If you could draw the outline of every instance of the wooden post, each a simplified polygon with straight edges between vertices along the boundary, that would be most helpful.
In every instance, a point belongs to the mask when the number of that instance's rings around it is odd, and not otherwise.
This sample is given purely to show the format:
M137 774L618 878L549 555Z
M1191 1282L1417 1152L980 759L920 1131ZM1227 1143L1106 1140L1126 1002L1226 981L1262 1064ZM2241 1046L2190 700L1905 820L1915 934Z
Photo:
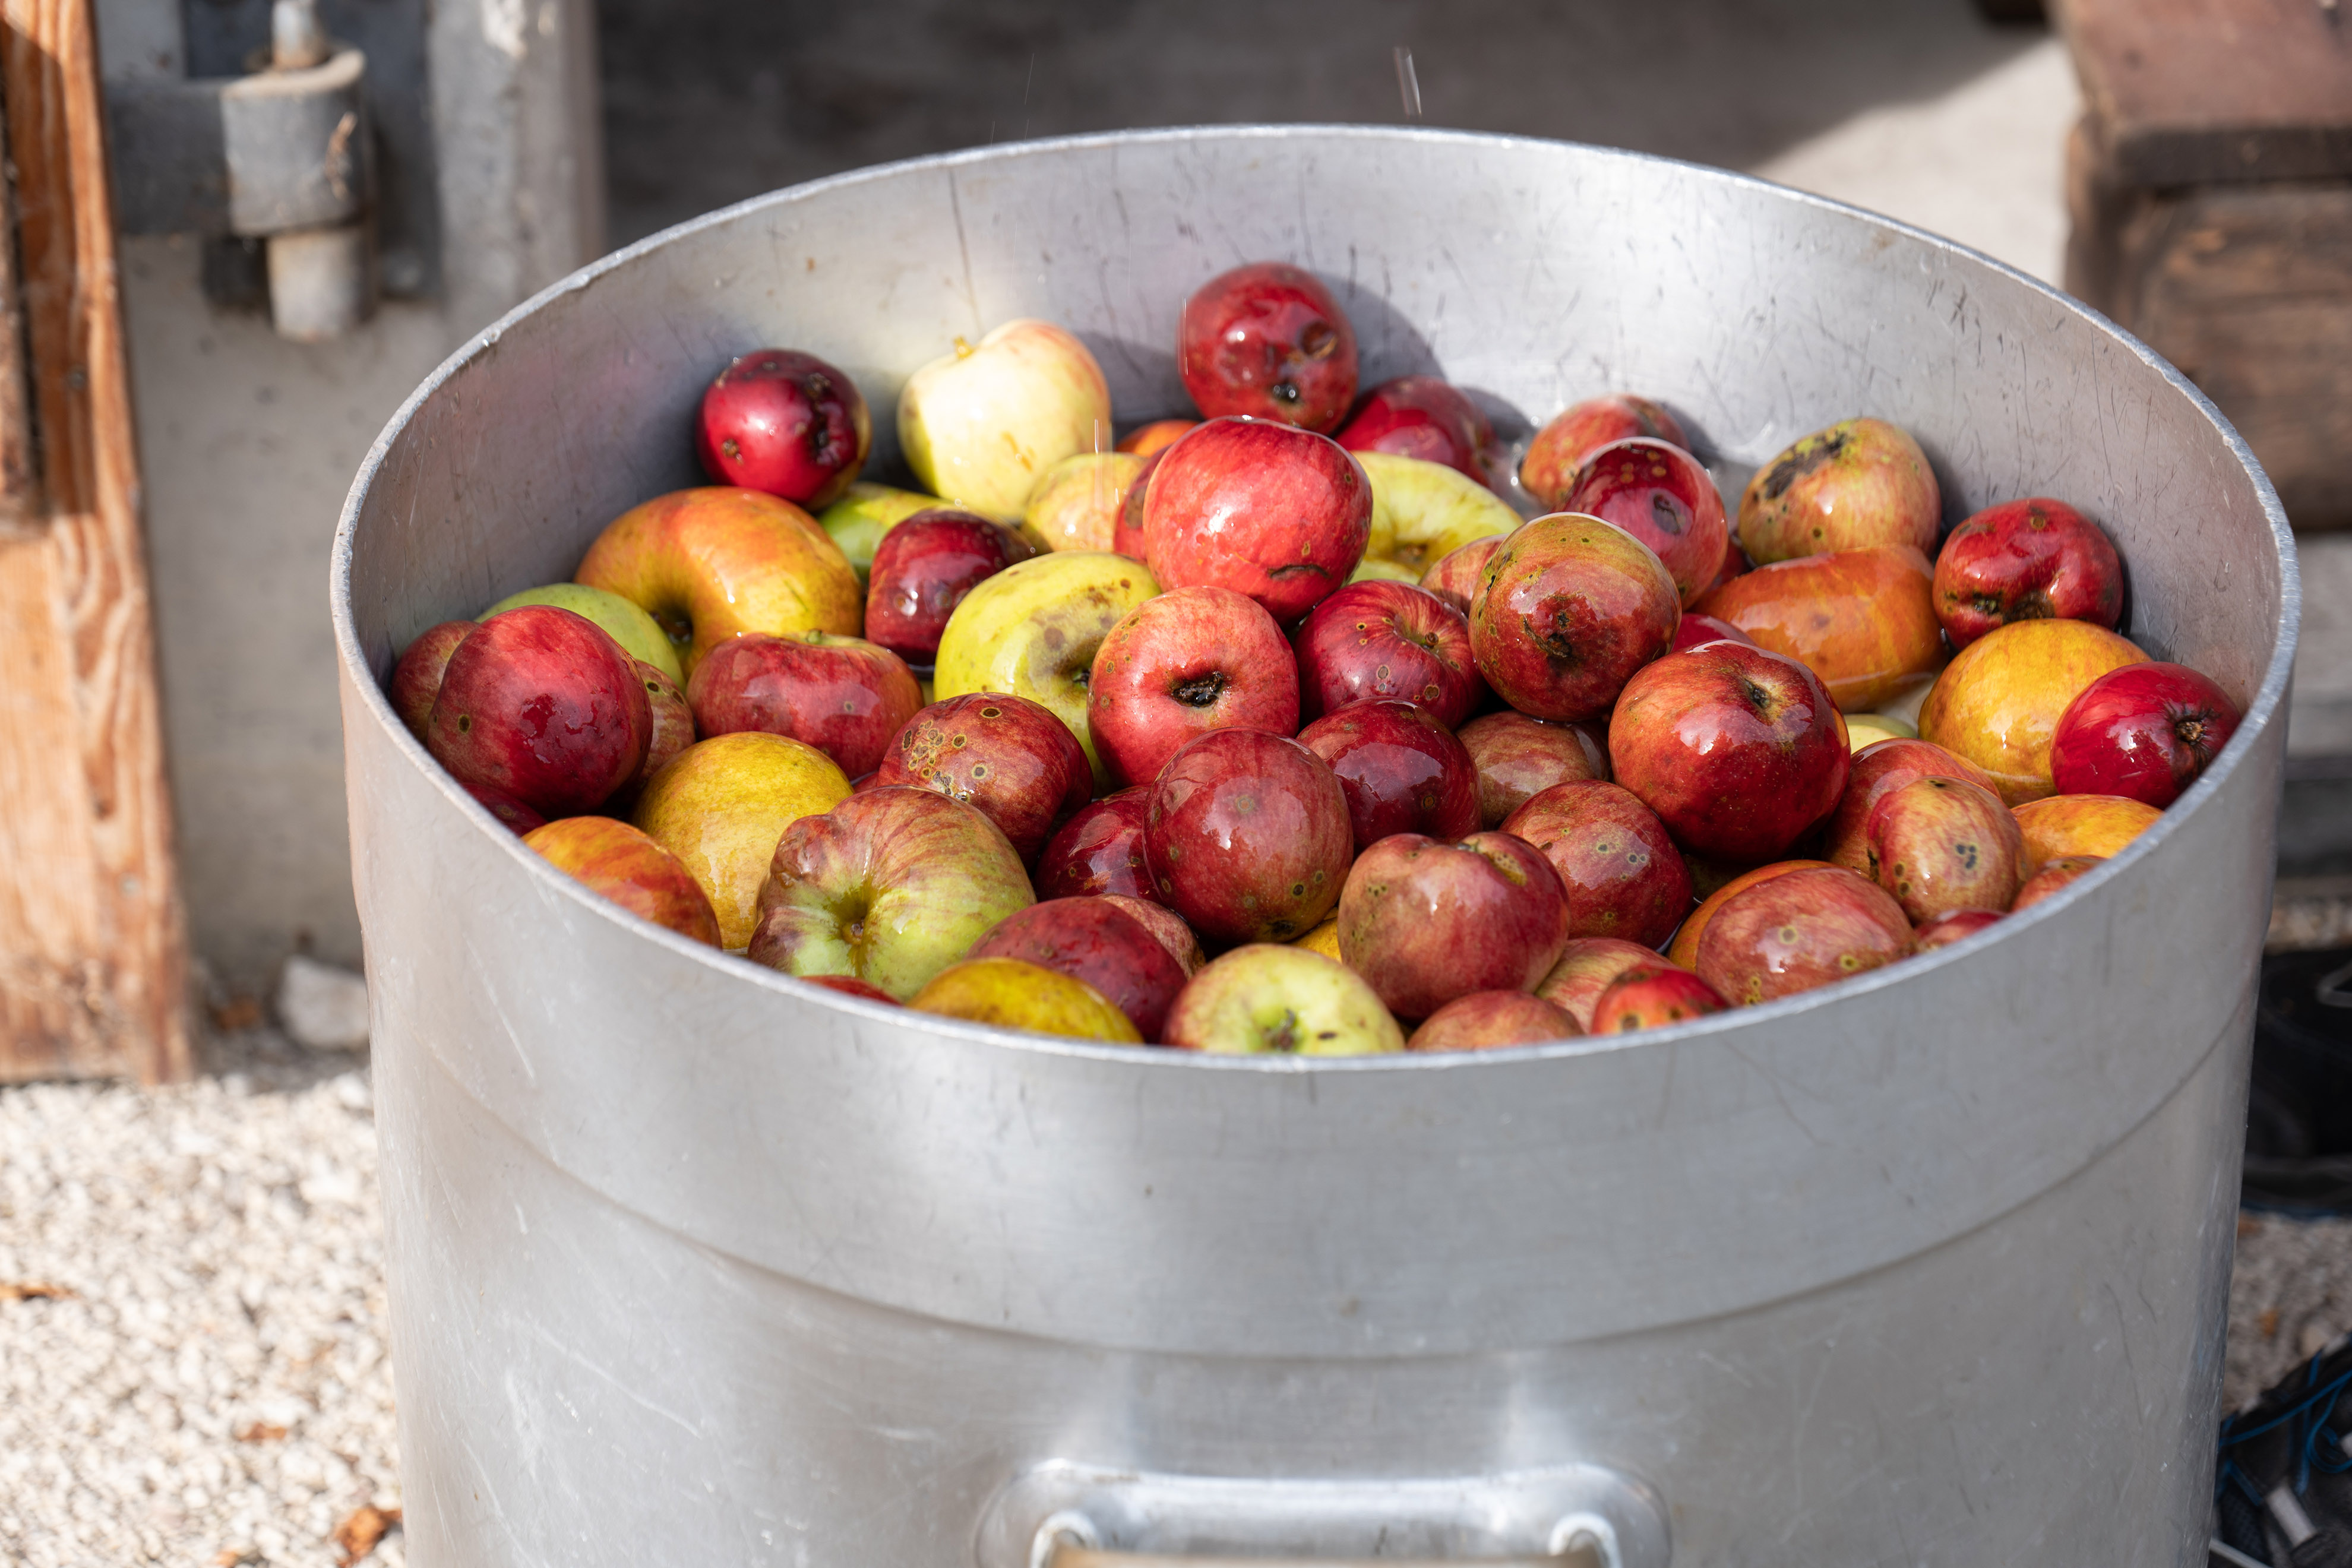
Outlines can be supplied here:
M185 1005L185 941L173 851L127 367L123 347L101 94L91 0L0 0L0 89L14 174L14 250L0 243L0 1079L131 1073L149 1082L184 1079L193 1068Z

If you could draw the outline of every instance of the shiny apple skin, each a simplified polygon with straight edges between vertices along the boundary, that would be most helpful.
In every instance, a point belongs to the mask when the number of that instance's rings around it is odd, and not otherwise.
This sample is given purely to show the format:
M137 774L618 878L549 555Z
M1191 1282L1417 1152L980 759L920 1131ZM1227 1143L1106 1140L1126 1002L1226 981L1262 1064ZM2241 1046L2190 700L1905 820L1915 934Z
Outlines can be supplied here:
M1339 933L1342 961L1369 983L1389 1010L1402 1018L1427 1018L1455 998L1484 990L1532 991L1556 963L1569 938L1567 898L1552 868L1532 846L1507 834L1481 832L1450 844L1412 833L1382 838L1356 860L1339 901Z
M720 946L719 927L709 899L677 856L637 828L610 817L583 816L545 823L523 835L524 844L587 888L641 918L713 947Z
M398 717L420 742L427 742L432 709L451 655L478 623L468 620L454 620L431 626L413 639L397 660L387 686L387 698Z
M1157 901L1143 854L1142 835L1150 801L1150 785L1137 785L1095 800L1076 811L1053 837L1039 856L1034 879L1041 900L1112 893Z
M2105 856L2062 856L2047 861L2024 880L2011 907L2011 912L2017 912L2053 896L2105 862Z
M1960 779L1988 789L1995 788L1991 777L1973 763L1932 742L1902 736L1875 742L1853 753L1845 789L1824 831L1822 859L1867 876L1873 875L1865 834L1871 813L1887 793L1923 776Z
M651 737L651 714L635 663L607 633L575 613L550 606L530 605L478 624L449 656L430 717L426 744L437 762L462 784L479 784L502 791L550 819L593 811L635 776Z
M856 479L871 448L871 423L866 401L851 379L827 362L799 350L763 349L735 358L704 393L696 426L696 448L705 472L714 482L764 491L814 510L830 504Z
M1695 611L1685 611L1679 623L1670 651L1678 652L1713 641L1729 640L1752 646L1761 646L1738 628L1715 616Z
M956 606L975 585L1034 552L1031 546L1012 531L976 513L950 508L932 508L909 516L885 533L876 547L868 582L864 623L865 637L914 665L932 664L942 631Z
M1352 326L1328 288L1309 272L1284 263L1268 261L1236 267L1204 284L1184 302L1178 325L1178 368L1184 385L1204 419L1240 415L1327 434L1339 427L1356 396L1359 367L1358 345Z
M1601 517L1649 545L1672 574L1685 606L1692 605L1714 584L1729 545L1729 529L1721 496L1706 469L1676 444L1645 437L1634 437L1611 444L1591 454L1581 467L1579 480L1557 510Z
M1149 459L1170 446L1198 425L1199 421L1181 418L1170 418L1150 422L1129 432L1118 439L1113 449Z
M2126 666L2147 662L2147 655L2126 639L2084 621L2028 620L2002 626L1962 648L1940 674L1918 712L1919 735L1978 764L2011 806L2054 794L2050 752L2058 722L2074 701L2098 678Z
M1559 876L1568 900L1571 939L1615 938L1654 949L1670 938L1693 908L1692 879L1683 858L1662 821L1629 791L1613 783L1593 781L1552 785L1525 803L1503 823L1500 830L1536 846Z
M691 706L684 691L665 671L641 658L633 661L640 682L646 693L649 717L648 744L636 774L607 801L611 814L625 816L651 778L698 738Z
M1698 609L1730 624L1757 645L1798 658L1812 668L1843 712L1866 712L1919 685L1944 661L1941 632L1931 601L1932 568L1927 557L1906 544L1821 553L1760 567L1729 581L1700 600Z
M2053 782L2059 793L2125 795L2162 811L2196 782L2234 732L2242 718L2233 701L2210 679L2182 665L2154 661L2126 666L2093 680L2059 717L2050 752Z
M1095 896L1124 910L1151 931L1189 977L1203 967L1208 961L1197 936L1181 916L1162 904L1140 897L1108 893Z
M1436 717L1420 705L1394 700L1368 700L1345 706L1309 724L1297 738L1332 769L1346 795L1356 853L1393 834L1416 833L1450 842L1480 829L1475 770L1466 748Z
M1665 951L1666 961L1681 968L1695 970L1697 948L1706 928L1722 906L1751 886L1799 869L1826 866L1828 861L1811 859L1793 859L1769 863L1735 875L1705 893L1701 902L1685 919Z
M977 807L1003 832L1025 863L1034 863L1058 825L1093 798L1092 771L1083 750L1066 726L1045 706L1021 698L986 691L949 699L916 712L894 737L876 772L877 785L911 785L931 789Z
M1385 382L1366 394L1334 438L1349 451L1378 451L1444 464L1490 488L1494 482L1487 464L1496 441L1491 421L1462 390L1435 376L1412 374Z
M1461 725L1486 698L1486 689L1472 658L1466 617L1436 596L1411 584L1367 580L1343 587L1311 609L1294 638L1302 716L1309 720L1368 698L1394 698L1421 704L1449 730Z
M2121 616L2125 587L2123 562L2105 532L2073 507L2047 497L2004 502L1978 512L1953 529L1936 559L1933 605L1954 648L1960 648L2002 625L2023 619L2052 618L2084 620L2113 631Z
M1312 929L1339 901L1354 845L1345 791L1328 765L1296 740L1244 730L1223 730L1199 736L1173 752L1152 786L1144 837L1146 859L1160 898L1212 945L1286 942Z
M1583 1032L1591 1033L1595 1003L1620 974L1635 966L1657 962L1659 955L1654 949L1615 938L1570 939L1553 966L1536 986L1536 994L1566 1010Z
M1475 664L1491 689L1510 707L1531 717L1572 721L1604 717L1633 674L1670 648L1681 611L1680 591L1653 550L1623 531L1600 520L1573 513L1555 513L1528 522L1508 536L1489 562L1467 617Z
M1219 729L1243 728L1287 736L1297 732L1300 715L1299 679L1288 643L1272 616L1249 596L1227 588L1196 584L1170 590L1135 606L1107 633L1094 658L1088 686L1087 720L1097 751L1114 778L1135 785L1151 783L1174 750L1197 735Z
M1813 553L1905 543L1931 558L1937 550L1941 522L1941 495L1931 465L1909 434L1885 421L1863 416L1831 426L1799 440L1758 470L1742 495L1736 536L1748 559L1759 566Z
M1145 560L1144 507L1151 477L1169 447L1164 446L1145 456L1144 466L1138 472L1122 499L1120 512L1114 531L1112 551L1140 563ZM1198 422L1185 422L1187 433L1197 426Z
M1698 946L1696 973L1734 1005L1752 1005L1843 980L1897 961L1912 951L1912 928L1896 900L1874 882L1842 867L1799 870L1754 885L1726 903L1708 925Z
M1474 762L1482 827L1494 829L1534 795L1559 784L1611 778L1603 726L1550 722L1509 710L1482 715L1456 731Z
M1324 436L1260 420L1217 417L1188 434L1161 454L1145 486L1143 557L1163 591L1202 583L1246 594L1286 626L1345 584L1361 558L1369 537L1372 501L1370 483L1355 458Z
M784 638L751 634L717 646L697 664L686 689L697 731L705 736L757 731L796 738L825 752L849 776L878 769L898 734L924 706L919 682L898 654L861 639L811 633Z
M1871 813L1864 834L1867 849L1878 885L1894 896L1915 925L1965 908L2009 910L2023 879L2023 839L2017 822L1995 792L1966 780L1922 776L1885 794Z
M1126 1014L1146 1043L1159 1040L1168 1010L1190 976L1156 934L1125 910L1105 899L1078 897L1045 900L1012 914L969 950L967 958L1003 957L1017 959L1087 982Z
M1634 965L1620 975L1594 1002L1594 1034L1622 1034L1673 1025L1726 1011L1729 1005L1716 989L1696 974L1662 961Z
M1508 535L1496 534L1476 539L1452 551L1432 564L1423 574L1419 585L1466 617L1488 562Z
M1842 724L1822 684L1801 661L1766 649L1718 641L1656 660L1629 681L1611 720L1609 741L1612 776L1658 815L1678 843L1698 853L1751 865L1774 860L1831 815L1846 785L1851 761Z
M2002 911L1980 909L1960 909L1948 912L1915 927L1914 951L1922 953L1957 942L2004 919Z
M1535 435L1522 458L1519 472L1520 484L1548 510L1565 510L1566 498L1576 486L1584 464L1595 451L1632 437L1662 440L1687 451L1691 444L1683 427L1664 407L1651 400L1629 395L1612 395L1580 402L1552 419Z
M2140 801L2116 795L2071 795L2047 797L2011 807L2024 838L2025 874L2030 877L2053 859L2084 856L2112 858L2161 818L2161 813Z
M1582 1032L1568 1011L1528 992L1513 990L1475 992L1446 1003L1420 1025L1407 1040L1406 1050L1415 1052L1463 1051L1541 1043L1580 1036Z

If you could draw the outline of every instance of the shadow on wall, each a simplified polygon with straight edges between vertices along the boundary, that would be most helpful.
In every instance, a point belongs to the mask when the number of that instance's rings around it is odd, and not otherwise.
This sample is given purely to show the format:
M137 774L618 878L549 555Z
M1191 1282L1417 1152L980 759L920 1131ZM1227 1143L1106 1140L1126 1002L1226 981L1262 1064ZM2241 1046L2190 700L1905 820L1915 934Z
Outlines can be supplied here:
M994 142L1151 125L1255 121L1395 122L1403 118L1391 49L1412 49L1425 120L1432 124L1600 142L1733 167L1748 167L1869 107L1931 97L2008 60L2042 37L2041 28L1990 26L1963 0L1656 0L1629 6L1590 0L1193 0L1181 7L1133 0L598 0L613 244L625 243L723 204L846 168Z

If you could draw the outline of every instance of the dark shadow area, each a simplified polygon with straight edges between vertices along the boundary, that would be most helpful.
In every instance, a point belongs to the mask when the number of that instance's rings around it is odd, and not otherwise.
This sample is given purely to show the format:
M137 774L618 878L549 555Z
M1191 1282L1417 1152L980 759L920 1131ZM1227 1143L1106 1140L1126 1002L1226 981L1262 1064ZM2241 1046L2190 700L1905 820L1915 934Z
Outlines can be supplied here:
M1134 0L599 0L612 243L621 244L721 205L843 169L994 142L1141 126L1252 121L1399 122L1404 119L1392 49L1411 48L1426 123L1604 143L1733 167L1749 165L1874 105L1927 98L1995 67L2037 41L2040 28L1992 26L1966 0L1656 0L1634 5L1548 0L1202 0L1181 6Z

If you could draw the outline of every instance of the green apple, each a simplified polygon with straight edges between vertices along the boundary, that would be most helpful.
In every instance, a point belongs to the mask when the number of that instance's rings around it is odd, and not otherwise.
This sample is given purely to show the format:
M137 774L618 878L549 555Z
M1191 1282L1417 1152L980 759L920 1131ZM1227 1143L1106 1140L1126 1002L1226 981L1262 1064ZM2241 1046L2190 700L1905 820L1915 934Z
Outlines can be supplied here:
M1416 575L1454 550L1482 537L1508 533L1521 525L1521 517L1489 489L1447 465L1388 453L1356 452L1370 483L1374 505L1366 557L1385 559L1413 569Z
M1111 450L1113 435L1108 388L1097 363L1076 336L1047 321L1024 319L1005 322L985 335L977 346L957 338L952 352L918 369L904 385L898 405L898 426L903 455L919 481L952 502L1010 525L1021 521L1030 494L1048 468L1074 454Z
M1106 552L1062 551L1019 562L976 584L957 606L941 632L934 669L934 701L988 690L1037 701L1065 721L1087 752L1099 792L1114 787L1087 727L1088 681L1095 655L1105 636L1130 609L1159 594L1159 584L1140 561Z
M1878 713L1860 713L1845 716L1850 750L1857 752L1867 746L1890 738L1916 739L1917 731L1915 725L1898 718Z
M1179 994L1163 1026L1162 1040L1168 1046L1215 1054L1294 1054L1305 1056L1357 1056L1402 1051L1404 1034L1368 983L1346 965L1305 946L1255 943L1235 948L1202 968Z
M549 605L572 611L602 627L632 657L648 663L680 686L686 678L669 637L648 613L621 595L575 583L559 583L525 590L503 598L481 612L477 620L484 620L508 610L531 605Z
M1391 560L1366 555L1346 579L1350 584L1374 580L1404 582L1419 584L1422 574L1411 566Z
M922 510L943 507L949 504L938 497L862 480L852 483L843 496L817 514L816 521L841 549L855 571L861 589L867 585L872 561L882 536L906 518Z

